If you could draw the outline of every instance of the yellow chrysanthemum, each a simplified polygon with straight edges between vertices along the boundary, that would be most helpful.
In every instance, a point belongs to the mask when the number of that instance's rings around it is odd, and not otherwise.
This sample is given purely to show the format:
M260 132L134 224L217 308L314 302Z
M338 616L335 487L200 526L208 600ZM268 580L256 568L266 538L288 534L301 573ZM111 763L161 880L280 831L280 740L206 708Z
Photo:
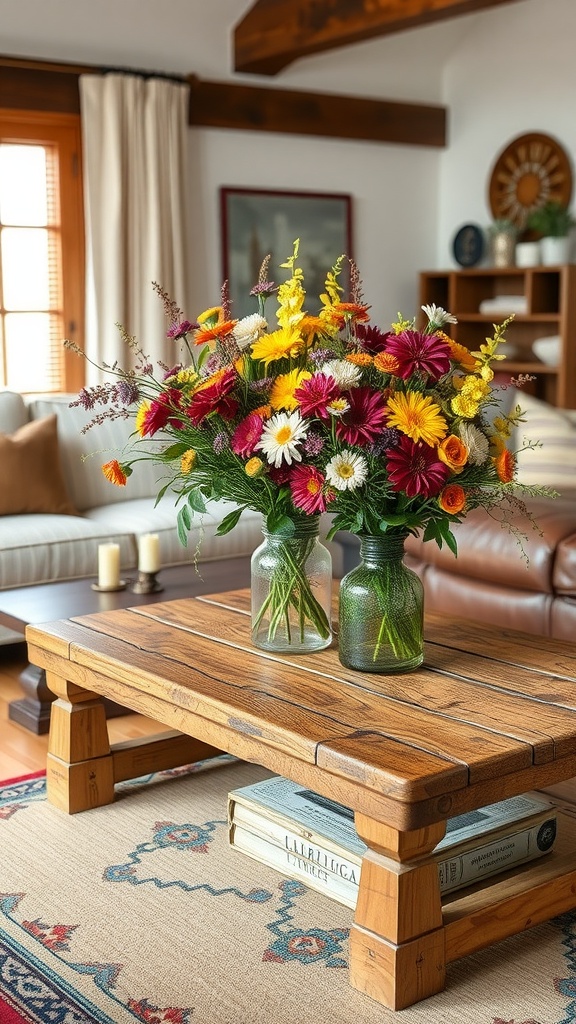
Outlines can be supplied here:
M294 409L298 407L298 403L294 396L294 392L301 384L305 380L309 379L312 375L310 371L304 371L296 368L288 373L279 376L275 379L270 392L270 404L274 410L285 409Z
M188 449L181 457L181 470L182 474L187 475L195 467L197 460L197 452L193 449Z
M331 325L319 316L314 316L306 314L299 324L299 331L306 339L308 343L314 335L321 333L324 334L331 333L335 333L336 328Z
M461 390L462 394L469 398L479 402L489 395L491 389L488 383L478 376L470 375L464 379Z
M135 419L135 427L140 436L144 436L144 425L145 418L150 408L151 403L147 401L143 401L140 405L137 411Z
M431 446L436 446L446 435L448 431L448 425L441 413L440 407L429 397L416 392L398 393L388 400L388 407L392 414L388 417L387 426L396 428L410 437L414 442L423 441Z
M283 328L262 337L251 346L251 353L253 358L262 360L267 365L274 361L290 355L296 355L301 351L305 344L298 330Z
M452 398L451 403L451 408L454 414L465 419L472 419L477 415L479 408L479 402L462 393L461 393Z

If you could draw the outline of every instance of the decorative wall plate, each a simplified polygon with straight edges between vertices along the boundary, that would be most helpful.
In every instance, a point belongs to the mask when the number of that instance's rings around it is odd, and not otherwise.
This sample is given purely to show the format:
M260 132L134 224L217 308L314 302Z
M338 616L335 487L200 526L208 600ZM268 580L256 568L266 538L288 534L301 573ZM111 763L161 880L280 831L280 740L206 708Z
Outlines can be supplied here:
M454 238L452 247L454 257L457 263L463 267L471 267L479 263L482 258L484 251L484 235L482 230L478 225L472 224L464 224L457 232Z
M489 202L491 211L495 219L504 218L510 220L519 228L523 228L531 211L551 200L569 205L572 194L572 171L569 157L560 144L550 136L540 133L529 133L516 138L500 153L492 170L489 185Z

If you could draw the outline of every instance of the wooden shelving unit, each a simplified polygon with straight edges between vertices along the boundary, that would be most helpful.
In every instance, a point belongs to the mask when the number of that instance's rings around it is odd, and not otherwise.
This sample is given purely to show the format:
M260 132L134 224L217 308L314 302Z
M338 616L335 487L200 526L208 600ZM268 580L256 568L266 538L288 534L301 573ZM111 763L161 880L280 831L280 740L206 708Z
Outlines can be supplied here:
M507 341L516 352L500 364L501 371L508 378L522 373L536 376L531 389L537 396L560 408L576 408L576 266L565 265L556 267L508 268L486 268L456 271L426 271L420 273L420 304L436 303L457 316L458 323L451 326L450 337L474 351L493 331L493 324L501 322L508 316L505 310L488 313L480 313L480 305L483 301L506 296L525 296L526 312L516 314L506 333ZM560 357L557 365L550 366L537 359L532 350L534 340L552 335L560 335Z

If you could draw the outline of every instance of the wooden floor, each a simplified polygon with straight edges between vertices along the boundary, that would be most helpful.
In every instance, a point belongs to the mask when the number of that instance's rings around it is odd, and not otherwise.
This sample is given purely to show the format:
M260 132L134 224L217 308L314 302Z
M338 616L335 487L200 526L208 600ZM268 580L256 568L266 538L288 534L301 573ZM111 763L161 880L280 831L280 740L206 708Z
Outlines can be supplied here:
M19 675L26 665L25 650L25 646L0 647L0 781L25 775L44 769L48 742L48 735L37 736L8 719L8 706L11 701L21 699L23 695L19 683ZM109 731L111 742L117 742L159 732L166 731L166 727L135 713L109 720Z

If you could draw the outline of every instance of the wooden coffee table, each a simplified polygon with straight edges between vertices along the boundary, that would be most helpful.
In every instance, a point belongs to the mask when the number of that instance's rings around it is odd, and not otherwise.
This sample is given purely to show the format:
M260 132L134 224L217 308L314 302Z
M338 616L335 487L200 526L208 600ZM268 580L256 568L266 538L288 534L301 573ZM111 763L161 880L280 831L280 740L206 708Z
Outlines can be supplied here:
M550 786L576 775L576 646L440 617L427 619L425 665L414 673L390 676L357 673L341 667L335 649L292 658L254 650L249 639L249 591L237 591L83 616L27 629L30 660L46 670L48 684L59 698L53 707L47 766L48 799L71 814L113 801L115 782L224 751L262 765L355 810L356 829L369 848L362 865L358 902L350 937L350 974L352 985L389 1007L399 1010L444 988L446 964L576 906L575 832L571 817L560 813L558 845L546 857L441 899L436 866L429 854L445 833L446 818L524 792ZM101 694L179 730L157 738L110 747Z
M136 605L156 603L159 599L159 594L134 594L130 586L136 579L136 570L126 572L128 586L122 590L106 592L95 591L91 585L96 582L96 577L57 581L9 589L0 591L0 625L12 634L10 642L25 641L25 625L98 611L107 611ZM222 589L236 588L250 584L250 556L239 556L198 563L198 572L192 564L181 564L162 568L158 575L158 582L163 588L163 599L174 599ZM19 676L24 697L9 704L9 719L39 735L48 733L53 695L47 686L44 671L30 663ZM107 703L107 717L126 713L126 709L112 702Z

